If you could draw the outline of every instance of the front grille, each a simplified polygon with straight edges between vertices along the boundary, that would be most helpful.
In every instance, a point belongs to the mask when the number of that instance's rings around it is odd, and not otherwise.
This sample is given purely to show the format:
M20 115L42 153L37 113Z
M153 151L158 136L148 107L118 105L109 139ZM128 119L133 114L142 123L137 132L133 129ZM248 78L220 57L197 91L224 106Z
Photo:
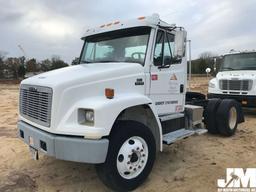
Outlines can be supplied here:
M232 90L243 91L247 91L251 90L252 86L252 80L220 80L219 83L220 89L223 90Z
M23 117L28 119L43 126L50 127L51 117L52 97L52 89L47 87L38 86L30 85L21 85L20 90L20 113Z

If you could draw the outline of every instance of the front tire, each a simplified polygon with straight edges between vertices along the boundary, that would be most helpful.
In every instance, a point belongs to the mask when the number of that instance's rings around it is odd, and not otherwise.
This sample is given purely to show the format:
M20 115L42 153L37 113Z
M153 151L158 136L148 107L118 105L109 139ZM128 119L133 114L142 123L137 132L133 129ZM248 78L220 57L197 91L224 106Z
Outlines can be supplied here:
M115 124L111 133L110 138L109 148L106 160L103 164L96 165L96 169L99 177L105 185L112 189L116 191L128 191L133 190L143 183L151 171L155 160L156 152L156 146L154 137L152 133L149 128L142 124L134 121L119 121L115 123Z

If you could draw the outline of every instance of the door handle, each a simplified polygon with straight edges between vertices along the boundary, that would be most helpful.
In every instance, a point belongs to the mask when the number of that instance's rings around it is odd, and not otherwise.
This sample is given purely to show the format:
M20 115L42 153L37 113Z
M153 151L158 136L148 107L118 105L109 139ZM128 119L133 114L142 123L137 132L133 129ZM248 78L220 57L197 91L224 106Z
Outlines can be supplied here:
M180 93L183 93L184 91L184 84L181 84L180 87Z

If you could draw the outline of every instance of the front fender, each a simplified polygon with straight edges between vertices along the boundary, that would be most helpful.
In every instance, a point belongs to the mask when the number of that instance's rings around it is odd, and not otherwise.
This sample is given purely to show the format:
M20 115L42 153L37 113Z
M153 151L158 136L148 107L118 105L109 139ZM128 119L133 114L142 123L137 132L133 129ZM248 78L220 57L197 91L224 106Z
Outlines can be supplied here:
M69 112L67 112L65 116L61 122L59 128L66 132L72 130L76 129L77 131L82 132L85 138L97 139L109 135L112 127L115 121L121 112L127 108L139 105L144 105L144 104L148 105L151 109L156 118L160 131L161 129L161 125L159 119L157 118L157 114L153 104L151 100L147 97L145 95L133 93L135 94L125 94L116 94L113 99L107 99L106 97L100 96L95 97L87 98L76 103ZM77 119L78 109L82 109L90 109L94 110L94 114L95 118L94 126L90 126L78 124ZM74 123L74 118L76 122Z

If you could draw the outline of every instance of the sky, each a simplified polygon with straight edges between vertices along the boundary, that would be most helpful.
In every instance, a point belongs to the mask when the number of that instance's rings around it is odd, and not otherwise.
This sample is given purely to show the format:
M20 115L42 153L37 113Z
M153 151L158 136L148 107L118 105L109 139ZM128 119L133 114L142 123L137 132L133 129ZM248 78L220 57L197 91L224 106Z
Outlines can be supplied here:
M40 60L54 56L59 56L64 60L69 63L76 57L80 55L80 51L83 43L81 38L87 29L117 20L123 21L141 16L151 15L154 13L159 13L161 19L169 23L174 23L185 28L188 33L188 37L192 42L192 58L197 58L203 52L209 51L215 54L223 54L232 49L239 50L249 50L256 49L256 0L170 0L133 0L125 1L103 0L78 0L74 1L62 0L0 0L0 51L6 53L6 57L17 56L22 56L24 53L20 50L19 45L23 48L27 57Z

